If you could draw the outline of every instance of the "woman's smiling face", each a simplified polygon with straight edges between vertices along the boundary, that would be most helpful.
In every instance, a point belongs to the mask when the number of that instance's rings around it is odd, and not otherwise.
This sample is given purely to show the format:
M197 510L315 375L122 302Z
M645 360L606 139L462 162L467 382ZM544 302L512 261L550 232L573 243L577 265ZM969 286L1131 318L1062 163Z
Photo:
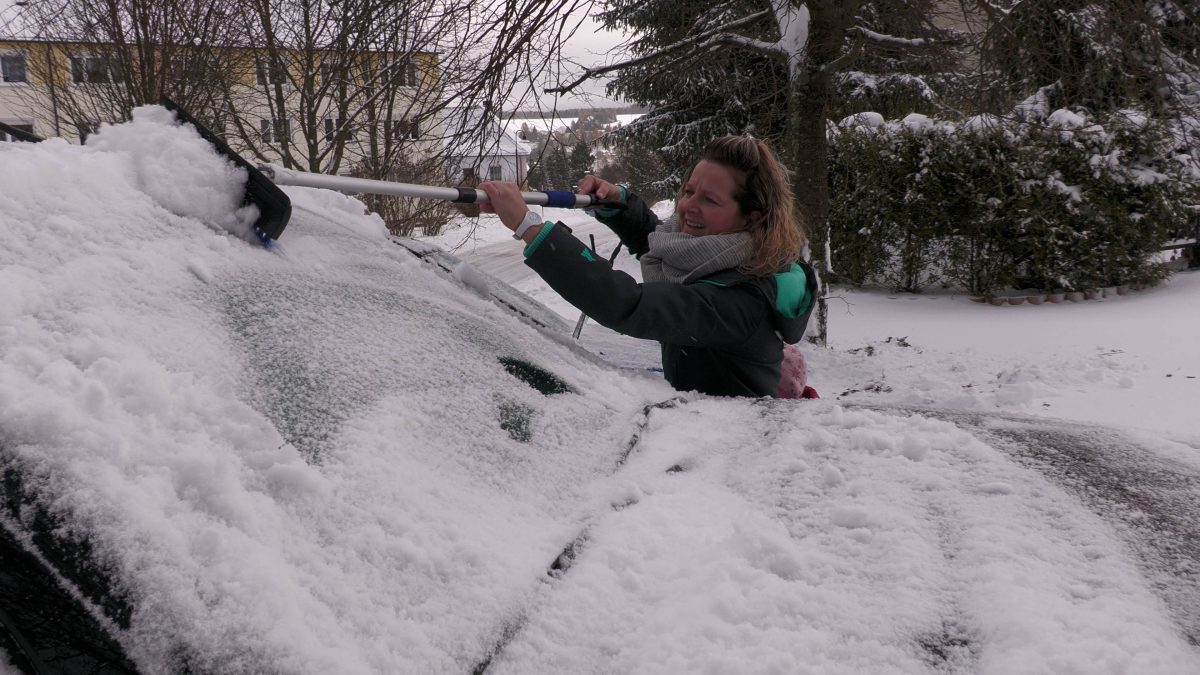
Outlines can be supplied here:
M736 232L745 230L750 218L741 212L740 206L734 196L738 189L737 175L728 167L706 160L701 160L694 168L688 180L684 185L677 201L676 211L681 231L692 236L701 236Z

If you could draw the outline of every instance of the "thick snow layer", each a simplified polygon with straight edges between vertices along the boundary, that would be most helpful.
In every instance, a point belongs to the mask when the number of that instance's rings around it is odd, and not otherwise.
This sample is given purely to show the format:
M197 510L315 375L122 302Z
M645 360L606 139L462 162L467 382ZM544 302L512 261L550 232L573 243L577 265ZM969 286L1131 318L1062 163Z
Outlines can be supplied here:
M347 198L312 190L293 190L294 210L282 257L170 210L145 191L139 153L155 147L134 142L122 152L51 143L4 146L0 182L22 185L0 197L4 245L0 247L0 436L4 463L19 470L42 506L90 541L132 609L131 627L121 636L136 660L150 672L175 672L185 665L210 672L460 672L481 658L508 616L521 606L589 503L589 482L614 470L636 410L671 393L656 379L631 380L547 336L387 240L377 218L346 211ZM509 373L500 357L523 359L559 376L576 392L546 397ZM144 117L131 124L136 134L188 138L184 131Z
M39 511L57 520L59 540L86 540L128 622L109 625L144 672L461 673L489 664L493 672L1200 673L1200 660L1115 527L1040 473L947 421L856 406L905 404L1103 420L1195 442L1181 401L1196 401L1196 351L1176 347L1180 329L1195 332L1195 275L1142 294L1083 305L991 308L950 296L907 298L848 292L831 320L832 349L807 349L820 401L722 400L687 394L673 406L645 408L677 396L654 372L656 348L586 325L581 345L568 337L577 314L556 304L521 263L520 246L486 217L458 267L394 244L358 201L324 191L290 188L294 215L275 254L232 234L226 205L239 203L239 189L219 160L152 108L127 125L105 128L91 147L0 143L0 462L19 478L28 508L0 519L5 528L27 532ZM492 298L509 292L506 281L550 305L520 316ZM565 393L542 394L513 365L535 365L564 386ZM1196 467L1195 445L1158 438L1160 452ZM497 276L479 249L506 263ZM195 187L160 178L194 174ZM625 254L617 265L636 275L636 261Z
M1106 525L1094 516L1064 506L1071 500L1039 475L946 423L824 406L798 409L794 402L758 404L705 401L657 417L643 449L622 476L632 504L611 512L591 527L579 561L508 650L495 672L640 672L653 663L653 672L924 673L943 656L956 671L979 673L1187 672L1196 665L1194 650L1175 634L1133 566L1113 549Z

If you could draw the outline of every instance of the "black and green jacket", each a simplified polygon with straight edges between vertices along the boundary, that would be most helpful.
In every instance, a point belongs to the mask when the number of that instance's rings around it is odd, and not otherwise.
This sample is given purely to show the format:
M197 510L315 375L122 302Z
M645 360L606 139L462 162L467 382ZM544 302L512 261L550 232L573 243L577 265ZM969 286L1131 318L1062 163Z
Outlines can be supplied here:
M780 380L783 343L798 343L805 329L816 292L814 273L802 260L769 277L752 277L732 268L683 285L666 282L639 283L627 274L616 270L572 235L565 224L547 225L525 251L526 264L539 274L559 295L597 322L624 335L661 342L664 376L675 389L724 396L774 396ZM599 219L616 232L625 246L638 257L648 250L648 235L658 226L659 218L635 195L628 195L626 210Z

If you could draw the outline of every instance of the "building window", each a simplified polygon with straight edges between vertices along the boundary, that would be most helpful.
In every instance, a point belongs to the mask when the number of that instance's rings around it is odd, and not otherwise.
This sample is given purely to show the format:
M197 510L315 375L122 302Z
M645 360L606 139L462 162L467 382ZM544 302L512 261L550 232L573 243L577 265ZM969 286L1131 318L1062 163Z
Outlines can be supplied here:
M495 181L499 181L503 180L503 170L501 166L493 164L489 166L489 180Z
M324 61L319 65L318 72L321 85L337 85L350 80L349 74L347 70L347 66L336 61Z
M29 134L34 134L34 123L5 122L7 126L19 131L25 132ZM19 140L2 131L0 131L0 142L13 142Z
M222 67L218 58L214 55L197 52L191 53L178 54L170 61L167 73L167 79L177 82L211 81L215 73L221 72Z
M123 82L123 77L118 65L106 57L70 57L72 81L77 84L98 84L119 83Z
M385 83L403 87L416 87L418 83L417 63L410 58L406 58L391 60L385 58L381 63L381 70Z
M270 63L266 59L260 58L256 60L256 82L258 86L263 86L280 84L281 85L286 83L286 71L282 63Z
M290 125L288 120L284 119L278 119L272 120L264 119L260 119L259 124L261 138L263 143L268 144L276 144L281 142L286 138L290 138Z
M346 129L342 128L343 120L339 118L324 118L324 125L325 139L328 143L337 140L345 141L350 139L350 135Z
M393 141L410 140L417 140L421 137L417 123L409 120L387 120L385 123L385 133L388 139Z
M7 83L23 83L28 82L27 76L26 59L25 54L4 54L0 56L0 81Z

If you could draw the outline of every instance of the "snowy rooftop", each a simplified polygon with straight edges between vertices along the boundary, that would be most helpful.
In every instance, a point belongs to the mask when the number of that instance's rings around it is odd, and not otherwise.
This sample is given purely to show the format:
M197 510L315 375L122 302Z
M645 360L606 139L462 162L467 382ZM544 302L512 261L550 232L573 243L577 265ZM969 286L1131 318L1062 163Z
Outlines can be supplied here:
M1127 508L1109 511L1002 438L1089 439L1096 463L1130 461L1129 477L1172 474L1185 486L1200 486L1200 431L1193 424L1200 360L1171 330L1196 336L1197 274L1129 299L1056 307L984 307L950 296L911 299L838 291L831 350L810 349L812 377L821 401L718 399L674 392L650 369L654 352L589 325L582 345L569 339L573 317L529 277L497 278L482 261L462 263L415 242L398 245L358 201L331 192L288 187L295 210L276 254L245 239L239 176L160 108L144 108L129 125L102 128L91 146L0 144L0 464L19 480L28 505L0 523L26 543L37 512L63 523L54 536L88 541L95 565L108 577L109 627L144 672L463 673L753 672L758 673L1126 673L1174 675L1199 672L1196 575L1155 565ZM503 243L518 262L520 247L485 218L462 258ZM1147 490L1142 506L1149 519L1170 495Z

